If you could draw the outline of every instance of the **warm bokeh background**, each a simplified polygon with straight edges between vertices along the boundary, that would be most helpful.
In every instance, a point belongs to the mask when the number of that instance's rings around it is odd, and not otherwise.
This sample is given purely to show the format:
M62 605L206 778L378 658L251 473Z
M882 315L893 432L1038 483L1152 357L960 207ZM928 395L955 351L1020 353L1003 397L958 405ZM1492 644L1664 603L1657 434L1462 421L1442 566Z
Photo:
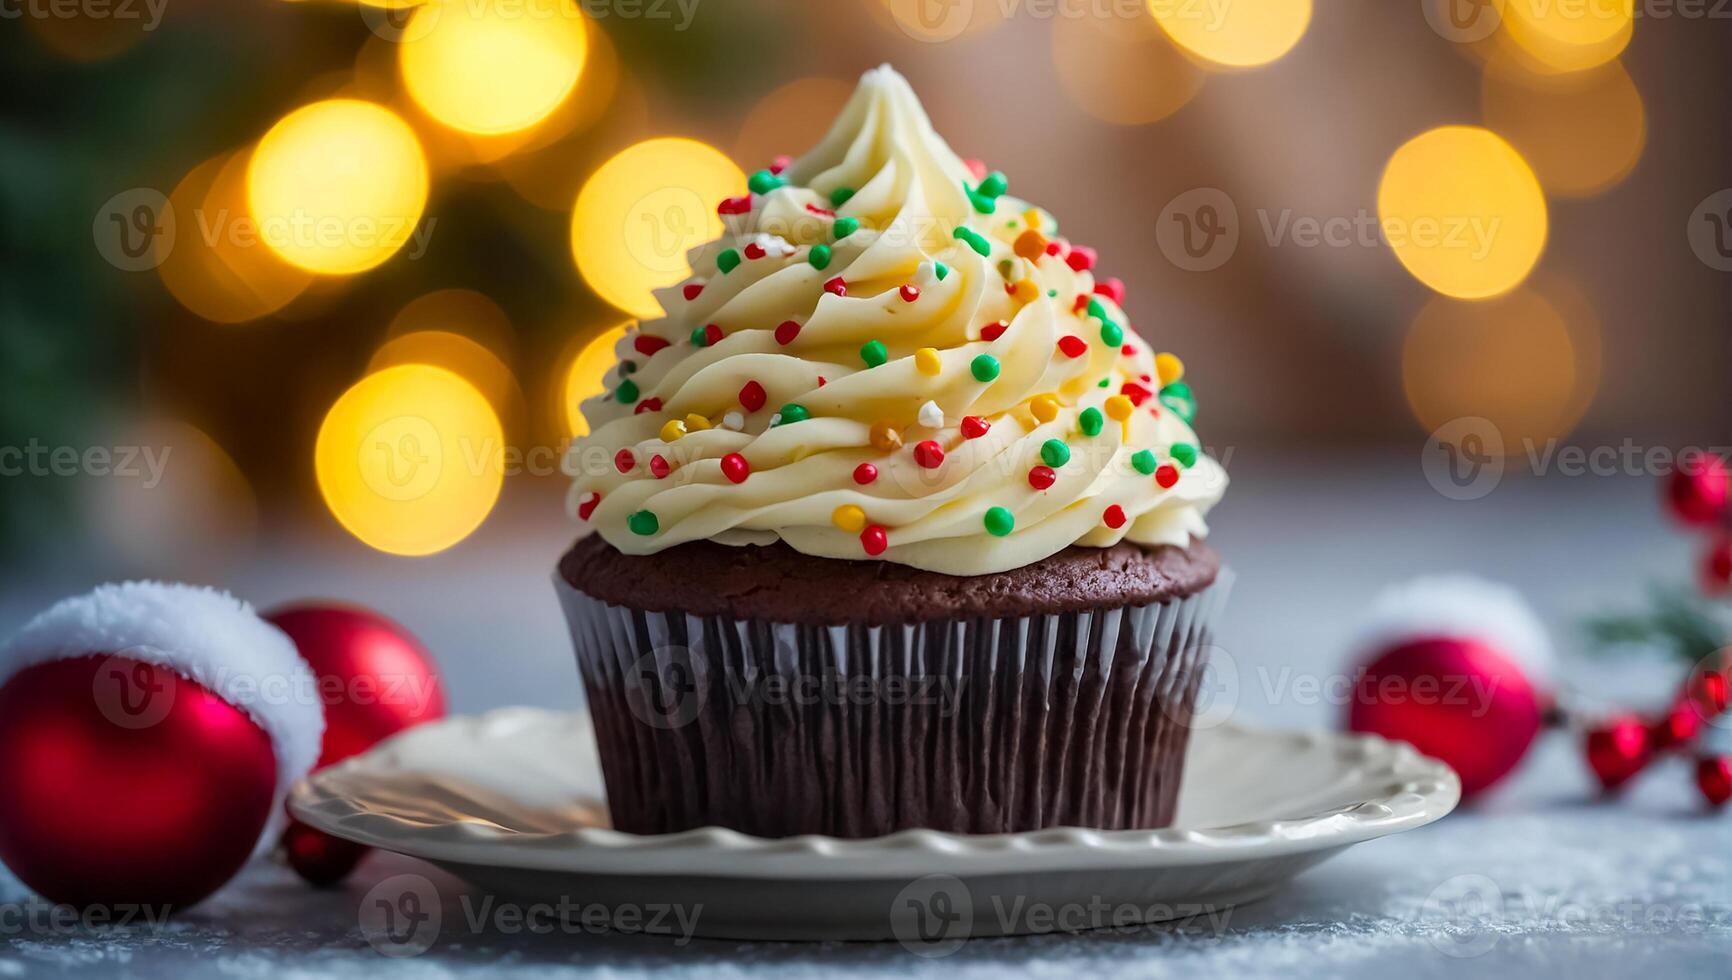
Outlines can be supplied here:
M1190 366L1205 444L1244 455L1265 447L1327 461L1363 451L1412 461L1432 430L1464 415L1490 418L1511 452L1555 436L1586 445L1725 445L1732 436L1727 318L1732 208L1728 148L1732 23L1680 4L1530 0L1103 0L632 0L450 0L399 11L343 0L135 0L128 16L24 14L0 32L0 72L10 106L0 127L0 447L174 447L160 478L39 473L0 478L0 534L20 570L72 540L109 551L103 571L214 579L291 535L402 553L436 550L500 524L538 523L564 536L552 459L572 433L571 397L601 383L592 340L641 312L649 286L679 281L677 251L706 238L715 200L779 153L799 153L817 137L861 70L889 60L909 76L952 146L1009 174L1013 191L1046 206L1128 284L1131 322ZM434 434L500 432L536 472L473 480L393 496L314 472L322 422L336 460L364 451L380 412L422 414L439 401ZM262 243L232 231L259 210L307 208L416 229L396 250L373 241ZM1382 209L1495 228L1484 255L1401 247L1369 233ZM378 370L420 362L456 369L482 397L456 397ZM1184 222L1227 228L1201 256L1184 252ZM618 226L618 240L573 233L573 207L588 187L578 227ZM137 245L172 212L173 248ZM411 454L426 431L390 431L390 447ZM370 374L369 405L332 406ZM316 104L336 97L374 103L344 114ZM1304 236L1313 227L1351 233L1318 243ZM420 505L407 530L396 503Z

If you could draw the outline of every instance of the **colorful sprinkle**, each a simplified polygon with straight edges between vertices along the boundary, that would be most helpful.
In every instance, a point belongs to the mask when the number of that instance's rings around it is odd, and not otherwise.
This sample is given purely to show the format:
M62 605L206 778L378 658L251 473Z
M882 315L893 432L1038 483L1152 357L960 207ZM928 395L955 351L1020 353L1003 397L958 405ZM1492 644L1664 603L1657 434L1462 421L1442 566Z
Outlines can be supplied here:
M998 340L1004 334L1008 328L1009 324L1004 321L998 321L984 325L981 330L981 338L989 342Z
M936 376L940 374L943 366L941 356L935 348L923 347L915 351L915 362L917 370L921 373L930 376Z
M618 401L623 404L630 404L636 401L640 395L640 389L634 381L628 379L621 382L615 393Z
M1088 315L1104 322L1108 321L1110 318L1109 314L1104 305L1097 299L1093 298L1089 298L1085 306Z
M686 428L684 422L677 419L666 421L660 430L659 434L662 441L670 443L678 440L686 434Z
M721 470L726 479L735 484L743 483L750 476L751 468L749 463L744 456L738 453L731 453L722 457L720 461Z
M719 253L716 260L718 269L722 274L726 274L738 267L742 260L740 253L730 247Z
M1094 292L1109 298L1117 305L1122 307L1126 294L1125 284L1119 278L1111 277L1105 280L1095 283Z
M643 536L650 536L656 534L659 529L659 521L656 515L648 510L640 510L630 515L627 521L629 529L634 533Z
M636 362L628 359L621 361L618 367L618 372L622 377L636 373L638 366Z
M806 420L810 417L808 408L796 403L790 403L783 406L779 413L779 424L784 425L791 424Z
M755 194L763 195L783 186L786 182L782 177L766 169L755 172L748 180L748 187Z
M1100 434L1104 426L1104 419L1099 409L1091 407L1080 413L1078 417L1078 425L1083 434L1092 437Z
M1161 353L1156 356L1155 361L1156 372L1163 386L1180 381L1184 374L1184 365L1178 357L1169 353Z
M950 270L947 264L940 262L934 262L934 268L935 274L937 279L942 282L948 275Z
M848 237L856 232L860 226L859 220L852 217L839 217L833 222L832 231L834 239L839 241Z
M1105 400L1105 408L1107 415L1116 421L1122 422L1130 418L1134 410L1135 406L1131 399L1122 395L1114 395Z
M1198 447L1192 444L1184 443L1173 444L1170 450L1172 456L1182 467L1189 468L1195 464L1198 458Z
M899 295L904 302L911 303L917 301L920 297L921 293L918 287L912 284L903 284L899 290Z
M1097 260L1097 253L1093 248L1078 245L1073 247L1065 259L1068 266L1076 272L1085 272L1091 269Z
M965 439L975 439L985 436L989 431L991 427L989 423L977 416L970 415L963 418L960 424L960 430Z
M619 473L624 474L628 474L635 465L635 458L632 452L628 449L623 448L616 453L614 459L614 463Z
M663 338L647 334L639 334L634 338L633 346L636 351L649 358L661 350L671 346L671 342Z
M1163 489L1171 488L1179 480L1179 470L1171 464L1164 464L1155 472L1155 481Z
M1154 453L1150 450L1146 449L1139 451L1132 455L1131 462L1134 468L1143 475L1151 475L1156 471L1157 461Z
M943 450L939 443L933 440L924 440L916 445L913 450L914 457L918 465L926 469L935 469L942 465L945 455Z
M941 428L944 424L944 414L940 406L935 401L929 400L921 405L916 416L920 425L929 428Z
M888 547L887 532L881 525L870 525L861 532L860 538L865 552L870 556L876 556L882 554Z
M1117 324L1109 320L1103 322L1100 332L1101 340L1110 347L1117 347L1122 344L1124 337L1123 329Z
M694 301L702 292L704 288L704 283L700 282L692 282L684 285L682 289L682 295L687 302Z
M709 429L713 426L707 417L693 413L686 416L684 421L688 432L704 431Z
M781 345L785 346L790 344L798 337L803 325L793 320L786 320L777 326L774 332L775 340Z
M965 166L973 177L978 180L984 179L988 172L986 164L981 160L977 158L968 158L963 161Z
M1104 511L1102 519L1109 528L1116 529L1123 527L1127 519L1125 512L1120 505L1115 504L1110 506Z
M813 268L821 271L828 267L832 259L833 252L830 246L821 244L812 246L807 259Z
M719 204L717 209L718 215L724 216L744 214L749 213L751 209L751 195L744 195L725 199Z
M1060 408L1060 403L1056 396L1049 394L1042 394L1033 399L1030 404L1030 410L1036 419L1042 423L1048 423L1053 421L1057 418Z
M962 186L972 206L977 213L988 215L995 213L997 204L996 199L989 195L984 194L970 187L967 182L963 182Z
M885 364L888 360L888 353L886 345L878 340L871 340L862 346L859 351L862 361L871 369Z
M828 293L841 297L847 296L847 285L845 281L842 277L838 276L826 281L823 286L823 290Z
M863 509L856 505L846 504L836 507L831 516L832 521L838 528L851 533L859 533L864 529L866 521L866 515Z
M745 423L745 417L740 411L729 411L724 414L721 424L722 428L733 431L742 431Z
M1025 277L1008 286L1008 293L1019 302L1026 304L1033 302L1040 297L1040 291L1038 285L1032 279Z
M1015 518L1011 511L1001 506L995 506L988 509L984 515L983 522L985 529L992 535L996 537L1006 537L1014 530Z
M832 190L829 195L829 200L833 207L840 207L849 201L856 193L854 189L844 186L839 186Z
M1047 240L1038 230L1030 229L1021 233L1014 241L1013 250L1017 256L1033 261L1044 256L1047 245Z
M651 457L649 464L649 468L653 476L658 480L666 478L671 472L672 467L665 458L658 454Z
M1040 451L1041 458L1047 465L1055 468L1061 467L1071 460L1071 452L1068 446L1064 441L1055 438L1046 440L1042 445Z
M1045 490L1051 487L1056 481L1056 473L1054 469L1044 465L1038 465L1031 468L1027 475L1027 480L1030 486L1037 490Z
M855 483L861 485L869 485L877 479L878 473L876 466L870 463L861 463L854 470L852 475Z
M1001 369L998 359L988 354L982 354L975 357L971 362L971 371L974 378L981 382L991 382L999 376Z
M779 155L774 157L770 168L771 172L780 175L792 162L792 158L787 155Z
M1129 399L1134 406L1140 407L1153 394L1147 388L1134 382L1126 382L1121 386L1120 393Z
M1188 424L1193 422L1197 409L1195 398L1188 384L1182 381L1162 386L1159 397L1160 402L1175 413Z
M635 407L634 414L642 414L646 412L658 412L663 408L661 398L650 398L641 402Z
M757 242L750 242L744 248L744 255L747 260L758 260L764 258L767 253L765 248Z
M755 412L762 408L767 402L767 391L756 379L748 382L739 390L738 399L741 405L749 412Z
M590 520L595 510L601 501L602 497L599 492L593 494L580 503L577 513L580 520L586 521Z
M1057 346L1058 350L1065 356L1073 359L1084 355L1087 351L1087 343L1080 337L1073 335L1067 335L1058 339Z
M889 423L881 421L872 426L869 433L869 440L873 446L883 452L890 452L900 448L904 444L899 431Z
M953 237L966 243L977 253L982 256L988 256L991 250L989 242L983 236L964 226L957 226L953 232Z
M978 190L982 193L995 198L1005 194L1008 188L1008 180L1002 172L992 171L982 178Z
M719 325L711 323L693 330L690 336L690 340L693 345L699 347L712 346L722 340L724 335Z

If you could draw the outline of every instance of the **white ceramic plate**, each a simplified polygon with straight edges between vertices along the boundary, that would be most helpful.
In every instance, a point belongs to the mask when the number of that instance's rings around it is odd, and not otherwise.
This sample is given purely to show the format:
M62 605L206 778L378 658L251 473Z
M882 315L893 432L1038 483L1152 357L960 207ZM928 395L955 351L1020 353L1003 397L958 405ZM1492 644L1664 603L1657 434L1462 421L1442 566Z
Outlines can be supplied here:
M1459 801L1459 781L1447 765L1371 735L1262 731L1227 725L1193 733L1175 827L1156 831L1101 831L1067 828L1017 834L972 836L915 830L864 841L807 836L769 841L714 827L656 837L609 830L592 729L586 716L513 708L419 726L300 783L291 794L291 810L302 820L334 835L431 861L487 890L538 901L569 900L612 907L679 904L695 911L696 935L753 939L901 939L912 947L938 949L958 936L986 936L1094 926L1192 916L1264 896L1292 876L1354 843L1422 826L1446 815Z

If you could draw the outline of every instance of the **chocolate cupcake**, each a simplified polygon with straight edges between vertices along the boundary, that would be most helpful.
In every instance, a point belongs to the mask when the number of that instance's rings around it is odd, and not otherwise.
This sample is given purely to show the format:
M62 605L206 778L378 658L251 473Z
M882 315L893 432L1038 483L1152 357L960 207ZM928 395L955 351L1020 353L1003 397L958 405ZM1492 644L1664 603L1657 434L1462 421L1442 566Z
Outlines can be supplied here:
M753 176L749 195L720 202L724 236L689 255L696 278L659 296L669 314L624 338L609 392L582 405L592 431L569 452L573 510L586 528L556 576L595 724L615 827L655 834L714 824L761 836L873 836L913 827L988 834L1062 826L1153 828L1170 823L1211 623L1225 590L1203 518L1227 484L1223 469L1201 451L1190 425L1196 406L1177 357L1157 353L1126 324L1122 283L1094 276L1095 253L1059 238L1052 216L1010 196L1004 176L961 161L938 136L903 78L887 67L868 72L832 130L806 157Z

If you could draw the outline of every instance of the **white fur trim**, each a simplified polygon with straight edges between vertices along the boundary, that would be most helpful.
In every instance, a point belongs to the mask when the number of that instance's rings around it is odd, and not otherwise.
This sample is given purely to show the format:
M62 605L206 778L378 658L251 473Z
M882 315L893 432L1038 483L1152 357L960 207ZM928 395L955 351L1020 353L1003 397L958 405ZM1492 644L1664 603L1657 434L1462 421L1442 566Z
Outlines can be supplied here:
M1374 602L1368 616L1356 634L1354 645L1357 661L1363 663L1394 646L1422 636L1440 636L1475 640L1506 654L1539 683L1555 677L1555 657L1545 627L1514 588L1463 574L1422 577L1385 589Z
M258 616L250 605L215 589L159 582L131 582L103 585L84 595L65 599L36 616L0 648L0 684L29 665L96 654L123 655L169 669L204 686L252 718L271 738L277 762L277 793L262 847L274 842L283 812L282 802L288 788L308 772L320 754L325 719L314 676L287 635Z

